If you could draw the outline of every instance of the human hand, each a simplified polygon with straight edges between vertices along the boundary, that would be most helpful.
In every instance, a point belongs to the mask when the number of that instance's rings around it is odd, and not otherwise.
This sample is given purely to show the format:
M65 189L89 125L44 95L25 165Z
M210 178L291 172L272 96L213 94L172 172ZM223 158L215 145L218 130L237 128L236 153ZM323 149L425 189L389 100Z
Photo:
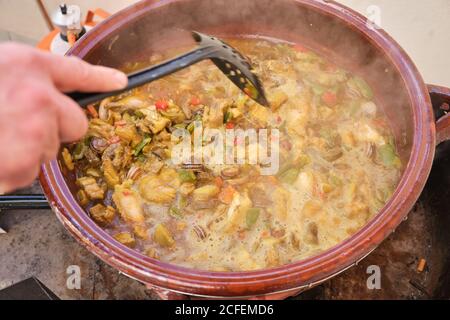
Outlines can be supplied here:
M0 183L0 195L31 184L38 174L41 164L55 158L62 142L69 142L77 140L84 136L88 127L88 121L82 109L72 100L61 92L80 91L110 91L124 88L127 83L126 75L116 70L98 66L93 66L75 57L64 57L51 54L23 45L12 43L0 44Z

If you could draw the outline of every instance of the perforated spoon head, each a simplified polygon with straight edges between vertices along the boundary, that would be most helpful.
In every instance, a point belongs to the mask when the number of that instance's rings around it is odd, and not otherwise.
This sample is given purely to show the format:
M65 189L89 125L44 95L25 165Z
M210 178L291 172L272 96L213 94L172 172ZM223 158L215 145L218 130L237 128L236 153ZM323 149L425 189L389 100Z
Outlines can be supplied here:
M262 84L258 77L255 73L249 60L246 58L234 48L220 39L197 32L192 32L193 37L198 44L199 48L203 48L209 52L208 57L235 85L252 99L262 105L267 107L269 104L266 98Z
M208 36L197 32L193 32L193 37L198 42L198 47L177 57L128 75L128 83L127 87L117 91L88 93L84 92L72 92L67 95L80 104L78 105L85 107L108 97L114 96L156 80L190 66L203 60L209 59L238 87L251 98L263 106L269 106L264 91L260 81L252 69L250 62L237 51L226 43L214 37Z

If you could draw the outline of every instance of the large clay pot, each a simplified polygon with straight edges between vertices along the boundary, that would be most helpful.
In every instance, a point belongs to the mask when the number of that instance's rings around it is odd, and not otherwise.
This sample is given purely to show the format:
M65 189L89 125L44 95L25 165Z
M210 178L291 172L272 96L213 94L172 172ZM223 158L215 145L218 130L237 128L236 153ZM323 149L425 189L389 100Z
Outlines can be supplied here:
M372 26L364 17L345 7L332 1L298 0L145 0L120 12L98 26L79 41L69 53L93 63L121 68L125 63L141 61L150 54L185 42L187 38L179 38L179 29L193 30L225 37L240 35L258 35L301 43L314 49L346 68L365 77L375 89L377 99L391 122L402 159L407 164L401 179L392 197L379 213L356 234L334 247L316 256L277 268L248 272L210 272L183 268L149 258L120 244L94 223L74 198L74 178L56 160L43 166L40 180L50 204L65 227L89 250L103 260L123 273L173 298L178 294L207 297L282 298L319 283L347 269L369 254L400 224L420 195L429 174L435 151L437 127L439 142L449 137L450 117L444 116L436 125L430 100L429 90L411 60L393 39L383 31ZM430 87L434 98L448 101L450 97L448 88Z

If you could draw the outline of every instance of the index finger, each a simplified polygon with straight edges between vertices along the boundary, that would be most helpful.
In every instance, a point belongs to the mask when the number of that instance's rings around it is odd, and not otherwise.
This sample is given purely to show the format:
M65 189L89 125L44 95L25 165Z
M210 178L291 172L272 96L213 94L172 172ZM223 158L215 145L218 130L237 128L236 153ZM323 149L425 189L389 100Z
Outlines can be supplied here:
M88 92L105 91L112 91L122 89L128 84L128 78L124 73L115 69L99 66L92 65L76 57L66 57L45 53L44 56L52 79L56 87L63 92L78 91Z

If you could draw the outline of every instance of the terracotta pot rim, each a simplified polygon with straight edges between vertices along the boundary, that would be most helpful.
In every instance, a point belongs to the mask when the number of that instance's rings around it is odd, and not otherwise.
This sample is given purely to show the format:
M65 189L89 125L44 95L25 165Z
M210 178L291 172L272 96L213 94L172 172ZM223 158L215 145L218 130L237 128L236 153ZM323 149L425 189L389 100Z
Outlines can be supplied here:
M222 296L246 296L284 291L309 285L315 282L323 280L352 265L364 257L370 252L400 224L414 204L423 188L431 168L435 147L435 127L431 104L427 89L420 75L412 61L399 45L385 31L369 29L363 16L340 4L313 0L290 0L298 5L306 5L324 14L336 16L355 27L355 32L362 32L372 44L383 51L401 75L409 94L412 106L415 131L411 155L404 173L399 184L390 200L376 216L359 231L348 239L316 256L276 268L245 272L212 272L180 267L149 258L120 244L94 223L75 200L66 183L57 160L43 166L40 180L50 204L66 228L87 248L102 259L125 274L142 282L176 291L190 294ZM140 2L119 13L120 19L116 19L117 15L102 23L103 28L96 28L71 50L71 54L82 57L95 47L96 43L112 30L133 20L153 8L184 0L167 0L159 2L153 0ZM343 263L342 256L347 257Z

